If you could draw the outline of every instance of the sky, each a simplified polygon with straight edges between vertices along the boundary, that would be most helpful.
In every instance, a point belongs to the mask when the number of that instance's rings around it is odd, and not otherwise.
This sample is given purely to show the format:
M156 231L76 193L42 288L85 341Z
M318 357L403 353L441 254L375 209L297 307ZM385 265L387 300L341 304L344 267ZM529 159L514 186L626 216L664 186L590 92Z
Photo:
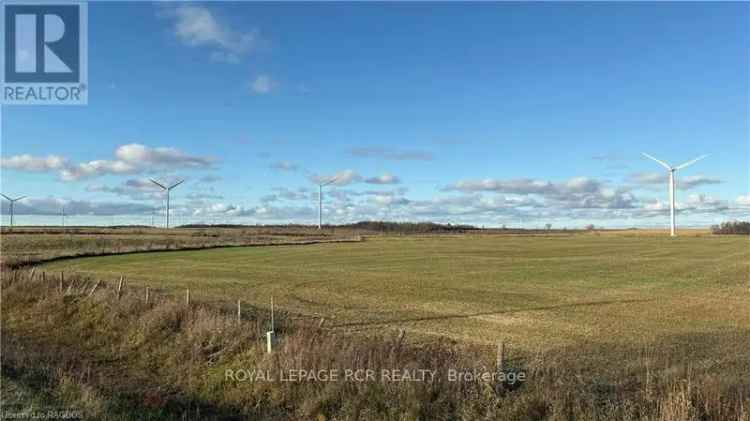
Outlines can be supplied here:
M750 216L750 3L269 3L90 3L88 7L88 104L83 106L2 106L1 191L8 196L29 196L16 204L16 224L60 224L63 205L69 224L163 224L164 196L148 179L186 182L172 192L172 223L317 223L318 182L334 180L324 188L324 222L345 223L363 220L424 221L485 226L560 227L661 227L668 224L667 170L642 156L642 151L675 165L708 153L708 158L677 172L678 223L698 227ZM8 202L2 201L3 223L8 224Z

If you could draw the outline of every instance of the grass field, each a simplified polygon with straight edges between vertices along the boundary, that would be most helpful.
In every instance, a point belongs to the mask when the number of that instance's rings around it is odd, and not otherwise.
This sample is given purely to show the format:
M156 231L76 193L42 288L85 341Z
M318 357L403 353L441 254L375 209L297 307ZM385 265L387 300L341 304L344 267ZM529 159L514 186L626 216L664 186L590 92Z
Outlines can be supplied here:
M3 311L2 408L59 407L80 409L84 419L279 419L426 420L437 419L558 420L750 420L750 353L750 244L747 237L713 235L695 230L675 239L644 231L554 233L527 235L488 231L445 235L377 235L347 231L347 236L366 234L365 241L203 249L194 247L345 239L341 233L274 231L105 231L97 233L18 232L2 236L3 270L0 277ZM430 368L443 375L433 382L231 382L224 373L239 368L279 371L298 369L390 369ZM450 369L495 370L497 340L507 345L505 369L527 372L530 379L517 389L492 382L450 381L444 376ZM264 351L270 297L283 312L277 328L280 341L273 355ZM243 320L238 321L232 310L239 298L244 304ZM126 279L122 297L114 291L121 275ZM191 306L184 305L184 289L191 289ZM37 264L32 268L11 264L24 261ZM147 285L152 293L149 303L143 298ZM44 259L93 255L49 261Z
M293 313L326 318L336 327L366 331L398 327L423 336L440 335L471 343L492 343L501 339L527 351L592 342L643 344L697 334L724 335L747 335L750 322L748 273L750 266L750 247L746 237L689 237L673 239L653 236L552 235L548 236L443 236L370 238L363 243L165 252L87 258L46 264L43 269L81 272L97 278L114 279L125 274L130 285L141 285L181 291L188 287L197 298L219 301L241 300L265 307L273 296L279 306Z
M185 228L168 230L162 229L122 227L118 228L98 227L16 227L12 229L5 227L0 230L0 265L7 267L32 264L56 258L143 251L208 248L225 246L264 245L284 243L299 243L351 239L356 237L351 230L342 230L322 232L317 230L303 227L247 227L243 229L206 228L200 229Z

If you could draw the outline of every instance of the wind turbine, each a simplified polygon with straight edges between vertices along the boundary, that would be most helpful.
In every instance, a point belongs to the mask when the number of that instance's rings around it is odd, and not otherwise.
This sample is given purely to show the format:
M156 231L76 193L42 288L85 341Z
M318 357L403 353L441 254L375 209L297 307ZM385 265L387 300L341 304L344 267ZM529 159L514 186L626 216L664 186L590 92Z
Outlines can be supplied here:
M1 193L0 194L0 195L10 202L9 206L10 218L10 227L12 228L14 224L14 208L15 202L19 201L25 198L27 196L23 196L13 199Z
M319 215L318 230L322 229L322 188L331 184L337 181L337 177L335 176L331 178L324 182L318 182L319 190Z
M665 162L658 159L644 152L643 155L648 158L658 163L668 170L669 174L669 184L670 206L670 236L676 236L675 209L675 172L693 164L709 155L703 155L694 159L674 167Z
M171 190L184 182L186 180L181 180L169 186L166 186L158 182L153 179L149 179L150 181L166 191L166 228L169 229L169 221L170 199L170 194Z

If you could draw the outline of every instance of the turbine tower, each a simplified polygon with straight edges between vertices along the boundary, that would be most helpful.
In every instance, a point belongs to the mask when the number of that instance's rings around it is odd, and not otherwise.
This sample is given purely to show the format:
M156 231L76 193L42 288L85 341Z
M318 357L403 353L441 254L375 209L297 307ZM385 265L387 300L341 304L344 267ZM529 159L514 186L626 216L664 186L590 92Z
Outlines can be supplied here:
M337 176L335 176L323 182L318 182L319 190L319 213L318 230L322 230L322 188L329 185L333 183L337 180Z
M703 159L709 155L704 155L674 167L665 162L658 159L644 152L643 155L648 158L662 165L669 173L669 180L670 220L670 236L676 236L675 207L675 172L688 166L693 164L698 161Z
M170 194L171 190L184 182L186 180L181 180L169 186L166 186L152 179L149 180L166 192L166 228L169 229L169 222L170 200Z
M14 224L14 208L15 202L19 201L25 198L27 196L23 196L13 199L1 193L0 193L5 199L9 201L10 224L10 228L12 228Z

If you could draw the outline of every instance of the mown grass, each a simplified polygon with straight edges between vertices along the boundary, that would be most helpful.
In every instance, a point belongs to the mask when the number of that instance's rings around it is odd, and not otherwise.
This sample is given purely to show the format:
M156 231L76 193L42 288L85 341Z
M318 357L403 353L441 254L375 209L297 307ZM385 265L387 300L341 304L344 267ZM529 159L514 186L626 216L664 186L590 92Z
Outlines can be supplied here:
M587 342L613 341L627 345L650 342L662 336L721 331L728 326L750 325L748 282L750 251L746 238L698 237L676 238L574 235L566 236L467 236L372 238L357 244L321 244L302 247L246 248L109 256L58 262L42 266L46 270L79 272L96 278L115 279L124 274L131 285L152 286L180 292L188 288L196 296L219 302L239 299L266 308L271 297L288 312L329 319L329 324L350 330L373 331L400 327L424 336L447 337L469 343L492 344L501 339L529 352Z

